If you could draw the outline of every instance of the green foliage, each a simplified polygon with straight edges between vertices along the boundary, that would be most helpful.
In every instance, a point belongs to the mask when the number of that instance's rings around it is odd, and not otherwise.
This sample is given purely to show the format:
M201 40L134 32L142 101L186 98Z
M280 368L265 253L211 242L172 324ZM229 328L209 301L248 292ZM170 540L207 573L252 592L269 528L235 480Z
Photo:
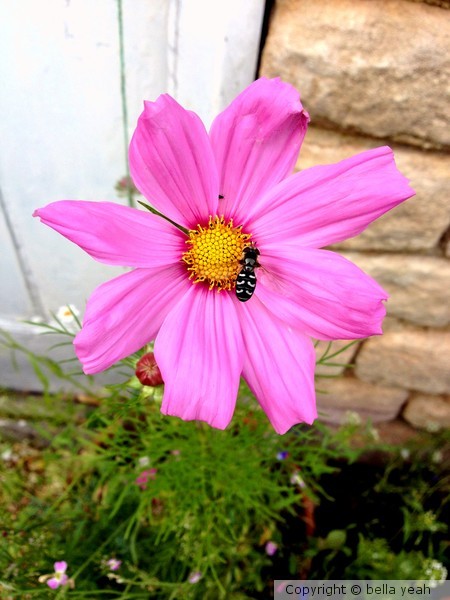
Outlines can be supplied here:
M421 580L438 581L445 580L446 570L441 563L426 558L422 552L401 550L397 553L393 552L385 538L377 538L370 540L361 536L357 548L357 557L347 571L346 576L350 579L354 578L371 580L375 579L394 580Z
M76 589L59 588L74 597L92 597L93 590L103 589L120 598L145 597L150 590L153 597L228 597L242 587L256 591L264 589L263 570L272 563L264 551L266 541L279 539L278 529L286 514L294 514L302 505L302 491L290 482L291 473L301 465L302 478L313 494L321 493L313 480L332 470L326 462L337 452L330 444L342 444L324 431L319 443L316 431L298 429L287 438L281 438L272 432L263 413L247 398L242 404L229 431L219 431L200 423L187 423L160 415L157 394L136 393L133 383L126 391L117 386L100 406L92 409L81 427L62 429L32 467L33 479L29 479L30 457L24 464L18 457L3 474L2 504L15 507L5 528L6 542L0 562L4 574L3 585L23 594L48 593L38 581L38 576L48 572L55 560L67 560ZM119 575L111 572L107 578L101 568L102 560L112 556L120 557L123 562ZM288 444L290 457L282 461L277 459L277 453ZM201 572L203 576L197 584L188 583L189 574ZM142 488L135 481L145 471L151 474ZM242 389L245 398L249 391Z
M229 428L220 432L202 423L188 422L160 415L161 388L143 388L132 374L137 355L118 366L124 382L94 392L90 381L69 373L71 383L80 387L84 396L49 395L49 373L64 380L67 367L44 357L32 357L47 391L39 401L48 426L39 431L45 443L38 449L24 443L0 442L0 503L2 510L0 557L0 596L6 598L115 598L119 599L178 598L269 598L273 578L437 578L448 551L444 513L450 488L441 464L432 460L447 441L435 437L430 448L411 449L411 458L407 462L391 447L382 468L374 471L363 489L355 489L352 469L359 469L362 450L377 446L370 434L374 428L348 424L335 432L317 422L313 427L296 426L285 437L276 435L244 383L240 387L237 411ZM50 591L45 581L56 561L66 561L72 584ZM338 495L345 489L347 502L356 499L363 506L365 519L358 519L355 511L343 508ZM391 528L373 506L396 505ZM327 347L321 363L332 362L337 355ZM112 557L122 562L115 572L106 563ZM266 551L268 541L277 545L275 554ZM54 328L63 328L69 342L72 333L60 323ZM15 351L26 351L7 339Z

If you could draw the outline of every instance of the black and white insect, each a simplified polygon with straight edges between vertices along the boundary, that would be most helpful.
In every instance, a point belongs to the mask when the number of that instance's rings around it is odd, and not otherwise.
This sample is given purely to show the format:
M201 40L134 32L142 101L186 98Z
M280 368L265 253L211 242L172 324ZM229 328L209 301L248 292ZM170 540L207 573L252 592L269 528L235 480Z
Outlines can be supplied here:
M258 249L253 246L245 247L243 252L244 256L242 260L239 261L243 266L236 279L236 295L239 301L244 302L248 301L252 296L255 290L257 281L255 273L255 269L261 266L257 261L257 258L260 253Z

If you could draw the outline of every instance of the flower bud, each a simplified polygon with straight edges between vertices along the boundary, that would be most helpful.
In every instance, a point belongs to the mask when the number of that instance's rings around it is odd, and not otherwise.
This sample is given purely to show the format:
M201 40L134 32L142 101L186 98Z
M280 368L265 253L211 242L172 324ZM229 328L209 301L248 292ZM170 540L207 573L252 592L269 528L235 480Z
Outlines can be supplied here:
M135 372L137 377L142 385L155 387L164 383L158 366L155 360L153 352L149 352L142 356L137 363Z

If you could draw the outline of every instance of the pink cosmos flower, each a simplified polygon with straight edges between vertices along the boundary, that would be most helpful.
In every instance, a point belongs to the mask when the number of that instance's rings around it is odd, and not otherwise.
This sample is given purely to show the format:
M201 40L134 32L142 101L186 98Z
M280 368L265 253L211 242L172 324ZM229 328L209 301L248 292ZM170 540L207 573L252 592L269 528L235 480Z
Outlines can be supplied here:
M101 262L134 268L97 288L88 302L82 329L75 338L75 349L86 373L98 373L155 339L154 354L165 384L162 412L188 420L199 419L223 430L233 415L240 377L244 377L278 433L283 433L298 422L312 423L316 416L314 382L315 352L309 336L325 340L362 338L380 333L387 293L372 279L344 257L321 248L361 233L371 222L415 193L395 166L392 150L386 146L367 151L335 164L315 167L291 175L310 119L293 87L279 80L261 78L250 85L214 120L209 135L197 115L186 110L167 94L145 103L130 145L129 160L134 183L155 209L167 218L109 202L57 201L33 213ZM246 303L238 300L235 287L244 249L251 247L259 250L256 291Z
M66 585L68 582L68 577L65 573L67 569L67 562L63 561L53 563L55 572L51 578L46 581L47 585L52 589L57 589L58 587Z

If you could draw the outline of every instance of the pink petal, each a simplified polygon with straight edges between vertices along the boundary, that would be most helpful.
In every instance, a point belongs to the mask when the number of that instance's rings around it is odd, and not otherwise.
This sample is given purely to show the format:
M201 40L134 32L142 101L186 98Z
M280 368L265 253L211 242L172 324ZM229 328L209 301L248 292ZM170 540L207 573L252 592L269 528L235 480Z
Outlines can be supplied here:
M214 427L224 429L229 424L234 411L243 361L242 339L235 307L229 293L210 291L204 286L200 284L191 287L190 291L170 313L162 325L155 342L155 356L165 382L165 388L162 409L163 414L178 416L185 420L196 420L205 421Z
M267 310L255 296L238 311L243 334L246 353L243 371L243 375L268 417L277 433L283 434L296 424L303 422L311 424L317 416L315 404L314 374L315 364L315 352L311 340L301 332L290 327Z
M416 193L409 187L408 181L396 168L392 150L386 146L364 152L335 164L310 168L295 174L288 178L266 194L257 206L252 207L251 220L251 230L255 240L262 240L276 244L288 238L294 238L303 246L320 247L336 243L359 234L373 221L389 210Z
M211 128L210 135L216 159L218 170L221 175L220 192L224 197L219 204L219 213L234 218L237 225L245 223L249 207L259 199L263 193L292 172L306 131L309 116L303 109L298 93L291 85L282 82L279 78L271 79L262 78L249 85L214 121Z
M302 248L287 243L282 246L267 246L261 254L260 261L265 267L259 270L256 294L269 310L289 324L318 339L330 340L337 339L356 339L382 333L381 324L386 312L383 302L389 296L374 280L345 258L331 251Z
M266 554L269 556L273 556L277 551L278 549L278 545L274 542L270 541L266 543L265 548Z
M61 581L55 578L52 578L46 581L47 585L52 589L56 589L61 585Z
M194 584L201 580L203 575L202 574L202 573L198 571L190 574L188 579L189 583Z
M219 190L217 169L207 133L199 117L195 113L184 110L170 95L160 95L156 102L145 102L143 112L140 117L130 145L129 156L131 174L136 186L156 209L177 223L191 229L207 221L208 216L216 214Z
M88 374L97 373L106 369L119 360L142 348L145 344L154 339L165 317L172 308L192 286L182 265L176 265L156 270L148 269L138 269L119 276L97 287L88 301L82 329L77 335L74 341L76 353L82 364L84 372Z
M79 246L99 262L115 265L138 267L159 267L172 264L178 260L185 249L183 233L162 218L150 213L109 202L71 201L58 201L36 210L33 215L41 218L42 222L54 229Z
M63 561L59 561L61 562L55 562L54 565L55 572L60 573L65 573L66 570L68 565L67 566L67 562Z

